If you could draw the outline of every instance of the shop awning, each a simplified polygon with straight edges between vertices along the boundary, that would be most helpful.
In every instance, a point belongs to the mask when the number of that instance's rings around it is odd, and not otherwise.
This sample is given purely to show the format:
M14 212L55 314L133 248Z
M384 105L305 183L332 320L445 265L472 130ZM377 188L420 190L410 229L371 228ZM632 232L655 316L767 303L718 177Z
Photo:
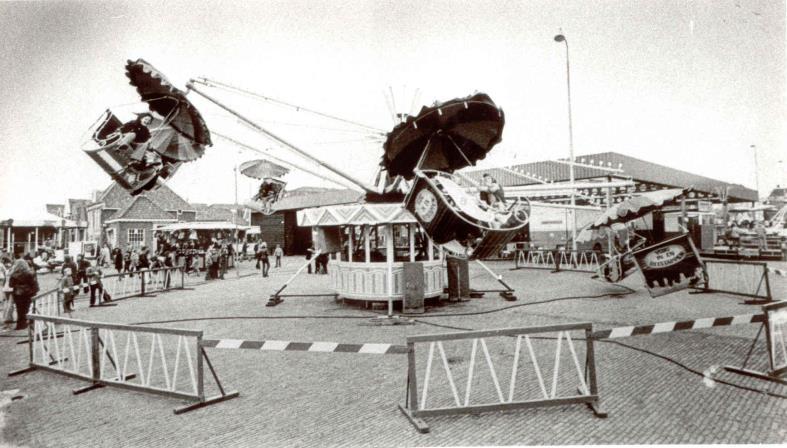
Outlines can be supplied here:
M251 228L248 226L237 225L230 222L198 221L196 222L181 222L163 225L156 228L154 230L163 231L201 230L247 230Z

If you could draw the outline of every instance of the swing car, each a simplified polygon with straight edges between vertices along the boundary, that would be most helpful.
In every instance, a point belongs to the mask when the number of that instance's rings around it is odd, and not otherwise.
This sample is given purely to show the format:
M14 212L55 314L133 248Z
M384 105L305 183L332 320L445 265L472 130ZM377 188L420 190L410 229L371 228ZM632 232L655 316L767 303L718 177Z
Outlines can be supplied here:
M238 167L242 174L248 177L262 180L258 193L251 199L261 208L261 212L268 215L273 212L272 206L277 201L283 197L286 182L278 178L285 176L289 173L289 169L267 160L259 159L245 162Z
M260 204L262 213L267 214L271 214L273 211L272 207L275 202L282 198L286 184L284 181L272 178L265 178L261 184L258 193L252 197L252 200Z
M450 174L434 170L416 170L414 183L405 201L405 205L436 244L440 244L450 251L461 254L465 254L472 259L482 259L496 254L521 231L528 222L530 207L528 202L520 200L508 205L491 206L482 201L479 196L468 191L476 189L462 187L458 178Z
M178 169L183 162L166 156L159 155L155 149L160 147L161 142L170 139L173 131L167 128L163 121L155 118L151 123L151 137L146 143L127 145L119 144L122 137L120 130L123 123L112 110L107 109L97 121L89 130L90 136L89 140L82 144L82 148L86 153L92 159L119 184L133 195L137 194L143 191L156 189L165 183ZM150 163L151 157L156 162Z
M126 63L126 75L140 97L146 113L154 119L145 125L150 131L150 138L143 142L127 144L120 130L124 123L113 110L107 110L89 130L90 137L85 139L82 149L118 183L135 195L142 191L155 189L172 176L183 162L190 162L202 156L206 147L211 145L210 133L200 113L186 98L186 93L177 88L160 72L145 60L137 59Z

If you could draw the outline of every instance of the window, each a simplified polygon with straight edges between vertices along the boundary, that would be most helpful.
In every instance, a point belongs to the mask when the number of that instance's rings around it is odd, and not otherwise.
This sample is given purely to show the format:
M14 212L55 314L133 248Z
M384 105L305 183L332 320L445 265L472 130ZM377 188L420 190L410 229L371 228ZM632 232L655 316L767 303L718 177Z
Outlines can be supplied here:
M128 234L127 241L133 248L138 249L144 244L145 233L145 229L131 228L128 230Z

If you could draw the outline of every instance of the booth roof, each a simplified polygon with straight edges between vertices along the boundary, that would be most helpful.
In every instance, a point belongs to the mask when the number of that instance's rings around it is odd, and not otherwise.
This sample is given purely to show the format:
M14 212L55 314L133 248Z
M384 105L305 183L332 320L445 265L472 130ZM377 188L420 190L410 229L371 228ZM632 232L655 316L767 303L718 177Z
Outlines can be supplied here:
M235 230L236 228L239 230L248 230L250 226L236 225L230 222L202 222L198 221L196 222L180 222L158 226L155 230L166 231L197 230Z
M29 208L24 208L12 209L4 207L0 209L0 221L5 221L11 219L13 227L63 227L70 228L79 227L79 223L58 216L50 213L44 210L40 210Z

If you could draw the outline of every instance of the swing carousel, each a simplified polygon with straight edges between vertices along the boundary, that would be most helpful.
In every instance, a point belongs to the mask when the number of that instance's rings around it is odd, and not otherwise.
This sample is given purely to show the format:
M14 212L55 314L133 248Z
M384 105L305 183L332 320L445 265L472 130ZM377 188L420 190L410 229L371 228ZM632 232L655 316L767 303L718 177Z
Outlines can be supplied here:
M318 207L299 211L297 215L298 226L312 227L314 246L313 259L321 254L334 256L330 271L334 293L340 298L369 302L388 301L390 314L393 301L401 301L408 293L408 277L423 275L422 290L414 294L427 299L442 294L446 276L443 253L477 261L499 252L528 223L529 203L525 200L490 204L480 200L481 185L469 185L456 171L472 165L484 157L501 139L505 115L487 95L481 93L425 107L418 113L401 120L385 137L377 185L373 186L334 166L325 160L319 159L227 106L195 84L237 92L250 93L218 82L201 78L191 80L187 88L228 112L241 122L281 147L305 159L341 179L342 183L365 192L365 200L355 204ZM280 304L283 290L305 269L306 263L272 296L269 305ZM290 165L294 168L309 172L303 164ZM250 147L228 138L243 147ZM408 269L417 269L410 275ZM508 293L513 291L505 284Z

